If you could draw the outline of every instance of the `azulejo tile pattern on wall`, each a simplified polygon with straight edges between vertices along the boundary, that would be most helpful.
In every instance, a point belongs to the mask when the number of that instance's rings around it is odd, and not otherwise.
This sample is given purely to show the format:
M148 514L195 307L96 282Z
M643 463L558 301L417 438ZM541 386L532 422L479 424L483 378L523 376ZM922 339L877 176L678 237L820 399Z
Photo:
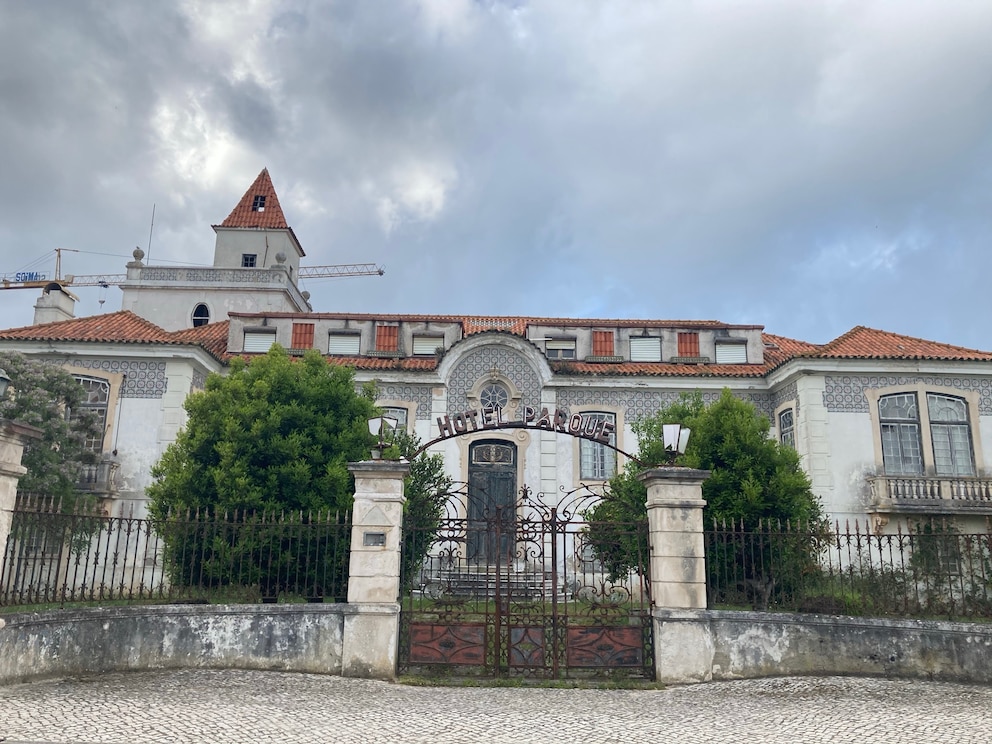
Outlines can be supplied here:
M992 380L987 378L927 376L826 376L822 403L829 412L866 412L870 409L864 391L904 385L922 385L935 388L949 388L965 391L977 391L979 395L979 412L983 415L992 415Z
M469 406L467 393L482 378L488 376L494 367L517 386L522 397L521 404L526 405L537 406L540 400L541 387L538 375L522 354L506 347L493 345L481 347L469 353L454 366L447 381L448 389L448 412L456 412L466 410Z

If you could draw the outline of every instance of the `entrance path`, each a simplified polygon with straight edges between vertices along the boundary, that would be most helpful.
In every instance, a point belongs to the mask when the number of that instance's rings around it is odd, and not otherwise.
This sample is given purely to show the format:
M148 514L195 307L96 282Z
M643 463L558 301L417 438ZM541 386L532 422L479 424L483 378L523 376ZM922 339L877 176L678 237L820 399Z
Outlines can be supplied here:
M186 670L119 674L0 687L0 741L11 742L454 742L625 742L719 743L778 742L792 744L823 742L989 743L992 739L992 688L928 682L829 677L752 680L653 690L600 690L492 688L431 688L313 675L247 671Z

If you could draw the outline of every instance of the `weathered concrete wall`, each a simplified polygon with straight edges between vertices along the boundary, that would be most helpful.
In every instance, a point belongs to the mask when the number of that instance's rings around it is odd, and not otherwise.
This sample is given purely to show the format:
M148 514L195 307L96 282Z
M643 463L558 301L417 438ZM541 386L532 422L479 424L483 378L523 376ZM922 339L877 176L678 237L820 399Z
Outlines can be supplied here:
M0 685L42 677L55 677L116 671L161 668L237 668L342 674L343 630L346 616L359 614L355 607L345 604L325 605L136 606L16 614L0 617Z
M654 610L656 671L659 682L681 683L769 676L839 674L917 678L992 684L992 625L916 620L893 620L800 614L658 609Z

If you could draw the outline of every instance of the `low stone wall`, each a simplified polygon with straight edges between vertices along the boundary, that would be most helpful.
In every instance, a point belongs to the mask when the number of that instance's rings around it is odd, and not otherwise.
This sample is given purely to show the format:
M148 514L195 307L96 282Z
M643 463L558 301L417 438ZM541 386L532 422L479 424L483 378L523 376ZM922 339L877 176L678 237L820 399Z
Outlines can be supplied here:
M768 676L833 674L917 678L992 684L992 625L916 620L897 620L784 613L742 612L696 610L654 610L656 676L661 682L680 683Z
M346 675L345 624L365 614L353 605L198 605L132 606L14 614L0 617L0 685L37 678L69 676L115 671L164 668L230 668L280 670Z

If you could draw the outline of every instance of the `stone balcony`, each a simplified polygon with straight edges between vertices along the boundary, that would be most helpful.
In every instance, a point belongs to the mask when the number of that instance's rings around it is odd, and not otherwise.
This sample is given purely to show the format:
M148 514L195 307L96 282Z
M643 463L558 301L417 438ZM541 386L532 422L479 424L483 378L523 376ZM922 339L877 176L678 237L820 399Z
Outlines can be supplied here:
M106 497L112 497L118 492L116 478L119 466L117 461L108 457L97 463L84 466L77 485L80 491Z
M992 515L992 478L977 477L897 476L871 475L867 480L871 490L871 502L867 511L874 513L968 514L977 515Z

